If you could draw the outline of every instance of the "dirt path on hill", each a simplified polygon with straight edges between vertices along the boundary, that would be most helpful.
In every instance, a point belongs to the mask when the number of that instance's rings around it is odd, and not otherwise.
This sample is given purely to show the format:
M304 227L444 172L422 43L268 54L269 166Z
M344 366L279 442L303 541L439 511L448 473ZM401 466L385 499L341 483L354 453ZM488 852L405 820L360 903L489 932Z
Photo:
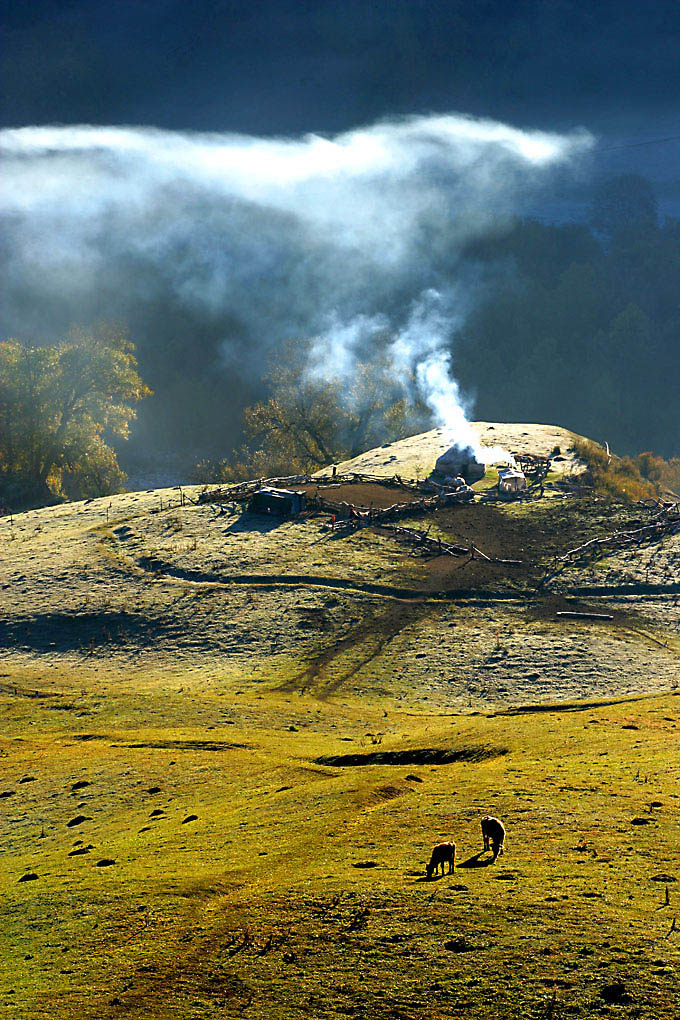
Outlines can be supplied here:
M286 575L281 573L217 575L210 572L179 568L166 564L156 564L146 570L156 581L175 580L212 588L236 586L248 586L266 589L287 588L327 588L380 596L401 601L530 602L534 597L532 593L480 589L476 587L454 588L435 591L425 588L410 588L356 581L348 578L297 574ZM562 594L566 596L589 597L613 597L633 595L671 595L680 594L680 582L665 584L637 584L579 586L563 589Z

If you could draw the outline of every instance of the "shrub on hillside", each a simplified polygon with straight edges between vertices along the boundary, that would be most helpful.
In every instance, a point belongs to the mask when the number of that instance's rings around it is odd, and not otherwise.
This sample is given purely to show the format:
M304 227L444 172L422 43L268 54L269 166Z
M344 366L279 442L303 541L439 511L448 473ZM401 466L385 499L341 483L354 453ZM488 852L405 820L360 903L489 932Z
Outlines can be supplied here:
M655 483L664 493L680 494L680 458L673 458L666 460L650 452L644 452L635 457L634 461L643 477Z
M635 501L659 496L660 490L658 482L641 474L640 466L635 459L629 457L619 458L610 454L598 444L588 440L577 440L575 444L575 453L587 466L585 481L603 495L619 500Z

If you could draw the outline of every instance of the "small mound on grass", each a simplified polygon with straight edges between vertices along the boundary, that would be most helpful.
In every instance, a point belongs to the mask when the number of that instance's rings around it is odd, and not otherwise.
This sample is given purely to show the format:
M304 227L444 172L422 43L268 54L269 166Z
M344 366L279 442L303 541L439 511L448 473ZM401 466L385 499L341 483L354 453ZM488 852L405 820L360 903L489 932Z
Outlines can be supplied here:
M508 753L509 748L493 746L471 746L459 748L431 748L409 749L398 751L381 751L322 756L313 760L317 764L335 766L397 765L437 765L458 762L479 762L499 757Z

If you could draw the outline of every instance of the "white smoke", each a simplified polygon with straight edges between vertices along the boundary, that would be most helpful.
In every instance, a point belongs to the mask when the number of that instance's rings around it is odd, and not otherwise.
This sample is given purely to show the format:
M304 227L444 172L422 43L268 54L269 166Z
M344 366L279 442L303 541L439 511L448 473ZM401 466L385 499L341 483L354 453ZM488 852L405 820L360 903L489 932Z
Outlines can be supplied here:
M310 349L307 373L310 378L316 381L326 379L351 379L357 364L371 348L377 336L389 330L389 321L385 315L379 314L370 316L361 314L356 316L348 322L343 322L334 311L329 317L327 324L320 335L315 337Z
M415 381L436 422L450 429L454 440L476 446L452 372L450 338L469 310L472 290L460 259L463 246L497 228L499 219L521 211L552 169L574 161L592 145L586 131L562 135L519 130L503 124L453 114L384 122L328 138L312 135L297 139L268 139L234 135L173 133L150 129L79 127L28 127L0 132L3 172L0 211L5 218L3 331L28 338L50 338L56 319L85 321L100 314L135 321L136 309L172 305L224 327L224 365L253 379L262 374L263 357L286 338L316 336L309 371L317 376L351 377L358 358L365 358L377 334L390 337L386 347L397 377Z
M431 410L435 423L443 427L450 445L471 449L478 462L490 464L501 462L515 463L513 457L501 447L482 447L468 420L468 408L452 372L451 355L447 348L451 333L464 319L469 298L458 289L450 288L446 300L440 292L433 289L426 290L415 303L404 327L398 333L390 348L390 356L396 372L405 378L413 371L421 395Z

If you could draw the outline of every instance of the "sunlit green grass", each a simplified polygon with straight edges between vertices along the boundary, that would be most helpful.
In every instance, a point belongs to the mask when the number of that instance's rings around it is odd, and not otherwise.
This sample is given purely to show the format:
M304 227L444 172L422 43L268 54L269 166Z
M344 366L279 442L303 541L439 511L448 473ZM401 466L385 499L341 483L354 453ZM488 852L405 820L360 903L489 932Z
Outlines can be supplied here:
M376 529L336 539L314 518L271 526L194 505L166 508L171 494L144 493L89 503L33 512L0 524L0 569L10 580L12 601L0 619L10 644L0 653L0 763L1 933L0 1016L73 1020L238 1017L516 1018L612 1015L663 1018L676 1016L680 935L671 928L679 907L680 703L672 692L677 672L677 609L672 598L605 602L611 621L569 622L556 616L565 596L516 587L512 569L478 576L497 598L439 598L439 588L467 589L480 562L422 560ZM615 525L614 510L597 501L551 501L481 507L411 522L431 534L532 562L532 584L556 552ZM321 757L435 749L475 752L467 763L433 764L340 766L319 763ZM673 575L672 542L604 565L597 576L642 580ZM479 817L496 813L508 826L506 853L493 867L463 867L481 848ZM434 843L454 838L460 867L453 876L426 883L423 872ZM514 714L517 703L591 697L611 705L580 702ZM600 993L619 979L631 1000L608 1006ZM356 581L384 584L385 592L361 591ZM588 572L574 567L568 584L581 585ZM286 575L310 575L301 583L285 584ZM406 598L389 587L419 588Z
M322 1016L541 1017L554 993L561 1015L590 1016L602 1010L601 988L620 978L644 1017L673 1017L679 991L680 934L667 935L678 910L680 791L680 700L672 695L598 706L576 705L523 714L457 715L368 696L321 700L275 689L285 677L271 676L265 685L205 670L189 678L129 673L119 684L107 674L56 677L60 689L96 712L78 721L34 698L4 695L3 784L14 794L4 799L2 1007L7 1017L84 1017ZM331 767L315 764L321 755L414 748L506 747L508 753L487 761L444 765ZM487 812L503 818L508 830L506 853L493 867L459 867L453 877L422 881L431 846L442 839L456 839L459 866L481 850L479 817ZM40 690L40 676L15 675L17 690ZM77 839L94 846L88 854L68 857ZM460 937L469 951L453 952L445 946ZM80 813L89 819L70 829L65 823ZM36 881L18 882L29 871L39 875Z

